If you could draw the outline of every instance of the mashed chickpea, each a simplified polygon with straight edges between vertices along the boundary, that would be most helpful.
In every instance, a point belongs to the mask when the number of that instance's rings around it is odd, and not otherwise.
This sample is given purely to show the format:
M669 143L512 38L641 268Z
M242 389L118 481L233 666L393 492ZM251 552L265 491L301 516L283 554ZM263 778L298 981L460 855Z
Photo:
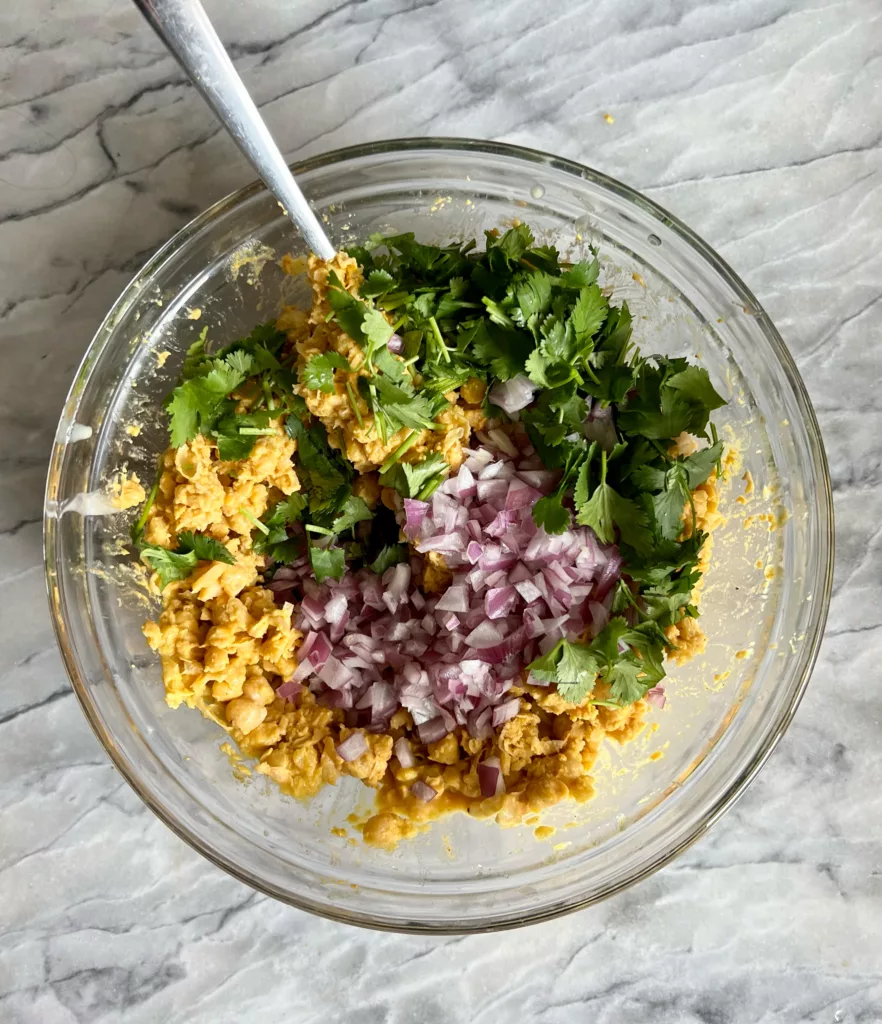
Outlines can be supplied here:
M517 712L484 740L459 725L437 741L417 746L407 767L394 752L396 741L416 736L410 712L399 707L383 734L355 729L343 708L320 705L309 689L279 689L295 675L303 636L293 625L293 604L279 602L263 580L268 561L252 541L255 525L278 501L300 491L297 450L274 406L269 428L262 428L247 457L221 460L215 439L199 434L163 456L155 500L145 517L144 536L147 543L174 550L182 533L191 530L221 543L230 561L202 559L189 575L163 587L161 614L142 628L149 645L160 657L167 704L198 709L229 733L243 755L257 761L255 769L293 797L308 798L347 775L376 790L376 812L361 826L365 843L387 850L416 835L425 823L456 810L511 826L564 800L584 803L595 794L590 773L604 739L628 743L641 731L647 706L643 700L620 708L595 703L609 699L609 686L600 681L579 705L566 702L554 688L530 685L520 678L509 692L517 701ZM371 509L398 507L398 493L381 485L378 471L389 455L408 441L404 462L418 462L437 452L453 471L461 465L473 431L485 427L486 383L473 376L452 393L430 429L402 429L382 438L358 385L365 373L363 351L329 318L328 277L333 271L347 290L356 295L363 276L354 259L339 253L329 264L310 257L306 267L314 296L311 310L285 309L277 324L287 333L289 361L300 371L315 354L337 353L331 391L294 386L312 417L324 424L330 445L344 453L357 473L351 492ZM683 514L683 537L698 529L708 534L721 522L715 475L694 492ZM703 652L706 639L695 619L687 617L665 631L678 663ZM425 596L445 592L453 576L441 555L431 550L423 559L419 583ZM119 508L143 502L146 493L136 478L122 477L112 492ZM505 791L489 798L483 795L478 765L499 762ZM339 747L360 732L358 756L341 757ZM693 443L685 434L675 442L674 453L689 454ZM289 259L283 264L290 273L303 273L303 263ZM421 784L436 795L427 801L415 795ZM711 555L708 538L701 555L703 569Z

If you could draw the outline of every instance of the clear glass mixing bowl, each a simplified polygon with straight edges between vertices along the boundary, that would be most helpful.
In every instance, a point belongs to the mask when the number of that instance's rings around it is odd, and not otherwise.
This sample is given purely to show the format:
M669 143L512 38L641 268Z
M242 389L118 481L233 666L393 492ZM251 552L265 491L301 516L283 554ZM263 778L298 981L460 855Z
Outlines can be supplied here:
M291 904L350 923L413 931L472 931L526 924L587 905L636 882L683 850L713 824L754 776L789 723L806 685L823 630L831 585L833 539L830 485L818 426L793 360L757 300L719 257L684 225L638 193L588 168L538 152L464 140L405 140L344 150L309 160L294 170L338 246L378 231L412 231L429 242L459 239L521 219L544 241L574 255L599 247L605 283L630 302L642 351L697 355L730 403L717 416L723 435L737 445L755 488L736 476L724 494L728 524L719 531L702 607L709 644L704 656L670 675L667 708L650 713L652 726L632 745L606 747L594 772L598 796L586 806L562 805L543 817L557 832L541 842L527 826L507 830L457 814L391 854L347 841L329 830L371 807L371 792L350 778L305 804L284 797L261 776L238 780L220 746L227 736L196 712L166 708L158 663L140 633L151 603L133 582L125 544L129 516L84 516L68 502L80 493L99 491L124 467L150 481L167 436L159 402L178 374L184 350L204 326L217 344L235 338L297 296L298 283L280 272L276 258L302 247L273 198L257 183L229 197L190 223L149 261L113 307L85 356L67 399L51 461L46 501L45 544L48 587L59 644L83 711L117 767L149 806L193 847L244 882Z

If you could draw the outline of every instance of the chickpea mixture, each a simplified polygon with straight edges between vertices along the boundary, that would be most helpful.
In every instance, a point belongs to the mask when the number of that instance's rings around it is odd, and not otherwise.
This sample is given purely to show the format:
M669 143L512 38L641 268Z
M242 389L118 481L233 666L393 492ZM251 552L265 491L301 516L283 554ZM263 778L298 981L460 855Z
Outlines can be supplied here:
M241 753L288 795L304 800L348 774L376 791L376 811L360 826L366 843L389 850L440 816L456 810L511 826L563 801L586 802L595 793L590 772L605 739L626 744L644 729L649 706L644 698L615 707L609 684L600 678L577 704L569 701L553 686L531 684L524 670L505 695L519 700L517 713L482 739L460 723L434 742L419 743L411 711L399 706L382 732L348 727L345 709L324 704L306 685L291 699L276 693L297 672L305 631L295 627L296 604L268 587L271 559L255 547L255 526L276 504L301 492L303 479L297 442L285 429L282 415L268 421L247 456L222 459L216 439L201 432L164 454L155 495L143 523L144 543L175 552L183 538L196 533L221 545L229 560L199 558L191 571L161 587L155 574L151 585L163 602L159 616L142 627L148 644L160 657L167 704L196 709L227 731ZM287 334L285 357L301 379L305 365L316 356L336 352L347 366L335 372L332 391L293 386L312 418L325 427L329 445L348 459L355 473L352 491L370 509L402 510L398 492L380 482L380 469L405 442L410 442L400 462L411 467L439 453L452 474L459 470L477 432L488 429L487 382L475 375L444 394L448 404L436 417L433 429L402 428L382 438L359 378L368 375L364 350L335 321L328 290L332 272L349 295L358 296L364 276L356 259L340 253L329 264L310 256L307 269L314 297L310 311L286 307L276 325ZM716 472L711 472L683 508L681 541L697 530L710 535L721 521ZM688 615L664 628L673 662L681 663L705 650L705 638L696 617ZM442 552L425 552L419 582L424 595L445 594L454 575ZM497 758L505 788L486 797L478 768ZM365 750L348 760L338 750L355 731L364 733ZM404 767L392 750L402 736L414 742L414 763ZM671 452L687 456L695 447L684 433ZM233 393L239 411L248 412L251 400L245 389ZM429 802L414 794L414 784L422 781L436 794ZM712 550L709 536L700 552L700 569L707 567ZM145 493L125 484L123 497L142 501ZM700 582L691 595L693 605L699 600Z

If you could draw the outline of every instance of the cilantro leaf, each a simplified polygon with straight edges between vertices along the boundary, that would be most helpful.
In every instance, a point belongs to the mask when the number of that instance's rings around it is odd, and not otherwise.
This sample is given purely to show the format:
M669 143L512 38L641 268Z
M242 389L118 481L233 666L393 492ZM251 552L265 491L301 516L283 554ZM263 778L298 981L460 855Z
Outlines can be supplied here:
M169 583L185 579L191 574L201 560L221 561L227 564L235 564L235 559L219 541L201 534L185 531L178 535L178 548L173 551L157 545L143 545L141 549L141 559L159 575L161 589L165 588Z
M575 643L562 639L545 655L532 662L528 667L528 672L537 680L547 683L554 683L563 698L573 704L580 704L594 688L600 666L598 658L590 645Z
M669 377L666 382L666 387L678 391L683 398L694 404L700 405L711 411L726 404L713 387L707 369L692 365Z
M608 311L608 303L597 284L593 283L584 287L580 290L579 297L571 315L571 319L577 344L583 349L592 343L594 337L600 329L606 319Z
M675 477L669 488L653 497L653 508L656 521L662 537L668 540L676 540L683 528L683 511L689 497L689 492L683 488L679 477Z
M561 534L571 526L571 516L569 510L564 507L560 493L555 493L539 499L534 506L532 514L536 525L544 528L547 534Z
M723 454L723 442L719 441L706 448L701 449L683 459L682 464L686 472L688 489L693 490L706 481L714 470Z
M313 355L304 366L301 376L302 381L305 387L312 390L318 390L331 395L334 391L334 369L342 369L352 373L352 368L347 360L333 349Z
M478 320L465 330L465 339L476 359L489 367L491 373L500 380L508 380L524 372L526 360L533 346L532 340L526 333L513 327L506 327L484 320Z
M308 556L316 581L321 584L327 578L341 579L345 572L345 553L343 549L334 547L320 548L314 545L309 545Z
M371 402L375 415L379 413L386 419L393 432L405 426L418 430L424 429L431 430L435 425L434 421L435 411L434 404L430 398L419 393L415 394L383 377L375 377L370 384L376 389L377 400Z
M577 262L560 275L560 285L565 288L579 291L596 282L599 274L599 262L595 259L590 262L584 261Z
M143 545L141 552L140 559L159 575L160 589L164 589L169 583L185 579L191 574L198 564L198 559L194 551L179 553L154 545Z
M228 564L235 564L235 559L221 542L206 535L189 531L182 531L178 536L178 552L193 552L198 560L207 560L218 561Z
M319 422L308 427L296 416L292 415L286 418L285 428L290 437L297 442L296 456L304 477L307 490L316 495L318 505L332 503L341 490L345 490L342 500L348 495L352 471L330 447L325 429Z
M300 492L294 492L276 503L269 512L262 517L262 522L269 527L286 526L299 520L308 503L306 497Z
M370 563L369 567L371 571L378 575L382 575L388 568L408 560L409 554L407 546L403 544L396 544L392 545L387 545L382 548L375 559Z
M345 290L335 272L331 271L328 276L328 300L333 312L335 320L348 336L364 350L366 362L370 366L374 352L387 345L394 330L380 311L368 305Z
M611 666L608 674L611 696L616 702L622 705L628 705L642 698L650 686L641 679L645 674L640 663L629 659L622 659Z
M220 412L224 401L245 379L245 375L222 359L211 360L210 369L202 375L189 378L173 390L166 403L171 418L170 429L172 447L179 447L189 441L199 433L207 434Z
M449 474L450 467L440 452L433 452L419 463L398 463L380 475L380 485L392 487L405 497L427 499Z
M373 517L370 509L362 498L354 495L350 495L332 522L330 528L335 534L344 532L359 522L369 520Z
M271 435L276 432L269 424L277 414L264 410L255 413L237 414L232 411L233 404L229 403L231 410L222 414L210 432L218 447L218 455L221 460L228 461L241 460L249 455L258 437L264 435Z
M577 523L591 527L601 542L609 544L616 541L615 528L619 529L623 541L639 552L651 551L651 535L647 517L635 501L622 496L606 482L607 468L607 456L605 450L602 454L601 479L590 499L578 508Z

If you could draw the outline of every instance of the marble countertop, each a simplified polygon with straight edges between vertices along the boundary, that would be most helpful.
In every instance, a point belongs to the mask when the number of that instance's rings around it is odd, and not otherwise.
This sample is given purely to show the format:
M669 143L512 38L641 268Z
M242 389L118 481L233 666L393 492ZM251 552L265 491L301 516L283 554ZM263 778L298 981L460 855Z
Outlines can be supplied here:
M604 0L541 4L533 0L250 0L206 0L285 154L292 158L360 141L407 135L467 135L527 144L583 161L634 185L687 221L739 271L772 316L800 365L824 431L835 492L839 550L829 628L812 684L788 733L748 793L704 841L645 883L588 911L517 933L438 939L375 934L319 920L258 895L201 859L142 806L100 750L71 693L53 638L43 590L40 514L48 452L70 378L104 312L146 257L196 212L254 176L127 0L32 0L0 9L0 652L0 1021L31 1024L278 1021L561 1022L866 1022L882 1020L882 733L878 691L882 645L882 12L877 0Z

